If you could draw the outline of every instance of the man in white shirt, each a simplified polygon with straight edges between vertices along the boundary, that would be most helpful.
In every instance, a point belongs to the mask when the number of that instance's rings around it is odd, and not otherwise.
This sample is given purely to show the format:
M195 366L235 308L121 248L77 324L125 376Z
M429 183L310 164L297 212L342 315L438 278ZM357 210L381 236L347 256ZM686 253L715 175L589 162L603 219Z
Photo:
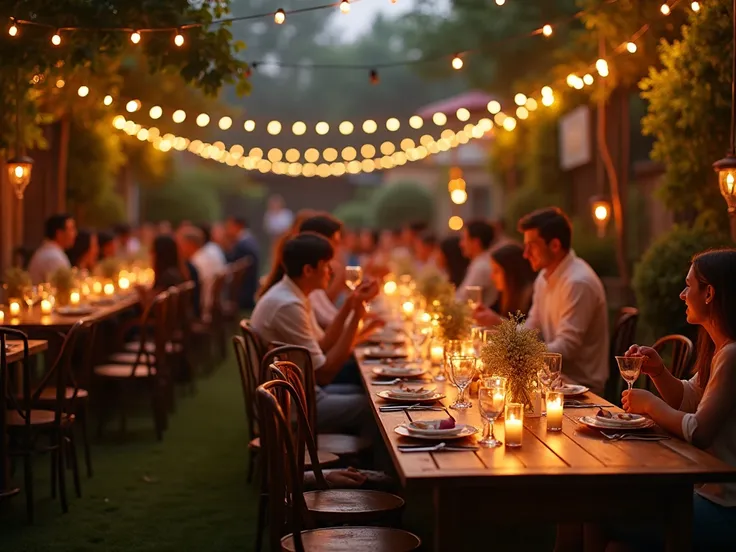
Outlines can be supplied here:
M267 211L264 215L264 229L272 241L277 239L291 228L294 218L292 211L285 207L283 198L279 195L274 195L269 198Z
M493 284L491 277L490 248L494 240L495 234L493 226L488 222L481 220L474 220L465 225L460 243L463 254L470 262L464 279L457 291L456 297L460 301L469 300L466 287L480 287L482 291L482 305L491 306L496 302L498 293Z
M217 276L221 274L225 271L227 262L224 253L220 247L211 240L211 235L209 225L198 225L199 230L202 234L204 245L197 250L192 256L190 261L195 268L198 274L201 291L201 311L203 320L208 321L210 317L213 299L212 294L212 287Z
M378 286L374 283L365 283L349 296L339 311L332 325L322 334L317 330L308 296L312 291L326 288L331 278L330 262L334 256L334 249L328 240L319 235L308 233L298 235L285 243L282 258L285 273L284 277L260 298L251 316L251 322L255 331L267 342L279 341L305 347L310 351L316 382L321 388L317 390L317 422L319 431L348 432L360 432L370 420L367 400L360 387L341 384L334 386L330 385L353 353L353 345L360 321L365 314L364 301L370 300L377 292Z
M33 284L44 283L57 270L61 268L72 268L65 251L73 246L76 239L77 232L74 219L69 214L57 214L48 218L45 224L45 239L41 246L35 251L29 263L28 270Z

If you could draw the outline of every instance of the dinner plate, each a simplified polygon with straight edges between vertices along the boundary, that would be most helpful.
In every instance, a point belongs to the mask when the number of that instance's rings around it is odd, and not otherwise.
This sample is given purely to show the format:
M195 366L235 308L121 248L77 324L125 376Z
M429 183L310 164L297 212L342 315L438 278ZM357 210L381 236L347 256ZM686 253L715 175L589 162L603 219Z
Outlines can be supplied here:
M589 391L588 387L582 385L570 384L563 384L560 388L554 390L562 392L565 397L569 397L578 396L583 394Z
M408 429L405 424L394 427L394 432L402 436L426 440L435 440L458 439L469 437L477 433L478 429L473 426L465 424L459 424L455 427L460 427L460 431L456 433L449 433L443 432L440 434L436 433L430 434L413 432Z
M367 359L391 359L406 358L408 355L406 350L397 348L381 348L374 347L366 349L364 357Z
M414 368L410 367L392 366L379 366L372 369L372 371L375 375L383 377L390 377L394 378L399 377L414 377L422 375L427 372L424 368L418 367Z
M61 315L70 316L81 316L90 314L94 312L93 308L86 306L62 306L55 309L56 313Z
M95 299L91 301L91 304L97 306L107 306L115 304L116 300L113 298L98 298L100 299Z
M407 396L403 397L392 396L390 390L385 390L377 393L377 396L387 401L405 404L407 403L420 404L428 404L436 401L445 398L445 395L441 393L435 392L428 396L417 398L416 396L412 397Z
M406 399L419 398L423 398L434 395L436 391L436 387L426 388L423 385L418 387L411 387L400 384L397 388L385 390L394 398L402 398Z
M579 422L593 429L616 430L633 430L644 429L652 427L655 425L653 420L642 416L640 420L635 421L611 420L602 418L595 416L584 416L579 418Z

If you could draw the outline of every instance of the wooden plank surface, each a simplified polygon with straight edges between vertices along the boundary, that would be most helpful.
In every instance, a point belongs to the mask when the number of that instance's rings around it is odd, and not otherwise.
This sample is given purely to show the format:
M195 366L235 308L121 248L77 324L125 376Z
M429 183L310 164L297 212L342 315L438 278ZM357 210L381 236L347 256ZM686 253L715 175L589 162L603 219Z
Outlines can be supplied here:
M7 362L10 363L20 361L23 359L24 352L23 349L23 342L16 340L7 340L8 350L6 354ZM29 352L29 356L36 355L48 349L48 341L42 340L30 339L28 340Z
M525 418L522 447L513 449L504 446L493 449L481 449L475 452L402 453L396 448L400 444L432 443L395 434L394 427L411 420L425 420L448 417L444 411L418 411L383 413L379 411L380 406L392 404L375 395L380 391L390 389L395 386L373 386L375 364L359 360L364 385L370 397L373 412L403 484L421 486L451 485L456 484L490 486L507 484L505 480L528 476L536 481L553 478L560 483L594 477L599 484L603 478L617 485L623 478L642 479L659 478L662 483L675 479L684 485L698 482L736 480L736 470L710 455L674 438L658 442L626 441L611 442L577 421L582 416L595 414L596 409L566 409L561 432L546 432L546 418ZM458 411L446 409L458 422L472 425L481 430L482 424L476 403L472 409ZM428 380L424 385L436 386L438 391L448 396L437 404L448 408L458 393L450 384ZM597 404L608 404L605 400L589 392L581 400ZM503 420L495 424L495 437L504 441ZM475 438L459 441L463 444L472 444Z

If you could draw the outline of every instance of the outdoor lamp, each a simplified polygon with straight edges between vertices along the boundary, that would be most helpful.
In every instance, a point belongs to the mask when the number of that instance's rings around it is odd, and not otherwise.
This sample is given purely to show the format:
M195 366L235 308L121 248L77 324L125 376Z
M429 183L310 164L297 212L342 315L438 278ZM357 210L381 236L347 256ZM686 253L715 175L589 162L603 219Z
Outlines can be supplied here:
M32 171L33 161L30 157L24 156L11 158L7 163L8 173L8 178L15 191L16 195L19 199L23 199L24 195L24 191L30 181Z
M718 175L718 178L720 191L727 203L729 214L736 212L736 155L729 155L713 164L713 166Z
M609 201L601 198L594 198L591 200L592 214L593 218L598 230L598 234L601 238L605 236L606 228L611 215L611 205Z

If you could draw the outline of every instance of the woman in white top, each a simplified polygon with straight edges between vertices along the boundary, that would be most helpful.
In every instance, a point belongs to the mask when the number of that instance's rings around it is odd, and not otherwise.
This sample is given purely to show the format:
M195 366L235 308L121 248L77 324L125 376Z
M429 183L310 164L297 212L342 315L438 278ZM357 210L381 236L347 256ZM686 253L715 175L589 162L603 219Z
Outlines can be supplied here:
M701 326L695 376L688 380L678 380L666 368L660 356L651 347L633 345L625 355L645 357L642 371L652 378L661 398L645 390L637 389L623 392L623 406L626 411L648 415L661 427L732 466L736 466L736 248L704 252L695 257L686 278L686 286L679 297L685 302L688 323ZM707 550L736 550L736 483L708 483L695 488L693 518L693 548ZM659 541L654 534L645 536L640 534L628 542L652 549Z

